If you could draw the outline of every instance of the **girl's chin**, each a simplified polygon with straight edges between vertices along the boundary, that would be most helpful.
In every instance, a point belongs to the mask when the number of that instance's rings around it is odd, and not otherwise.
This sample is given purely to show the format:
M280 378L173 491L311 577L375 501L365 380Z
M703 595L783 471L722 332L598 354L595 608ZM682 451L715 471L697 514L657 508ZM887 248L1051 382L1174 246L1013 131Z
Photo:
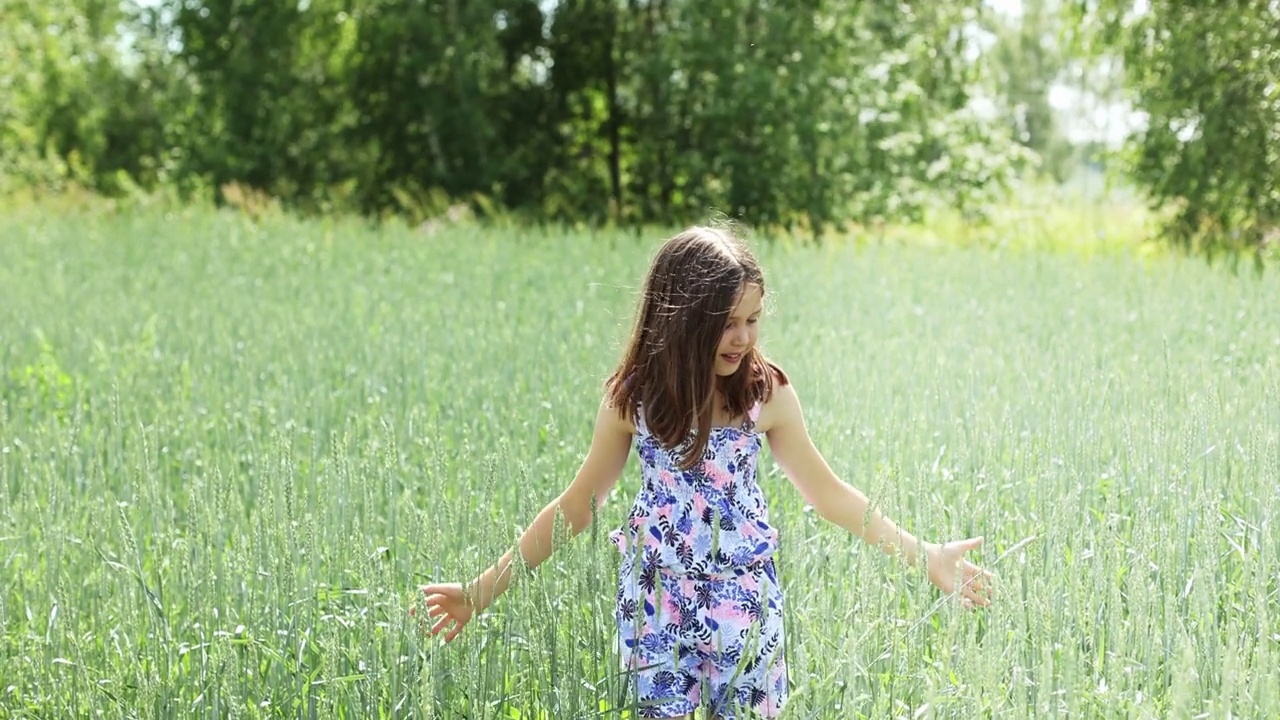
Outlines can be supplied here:
M718 360L715 367L715 373L720 376L727 377L736 373L741 366L741 361L737 363L729 363L722 360Z

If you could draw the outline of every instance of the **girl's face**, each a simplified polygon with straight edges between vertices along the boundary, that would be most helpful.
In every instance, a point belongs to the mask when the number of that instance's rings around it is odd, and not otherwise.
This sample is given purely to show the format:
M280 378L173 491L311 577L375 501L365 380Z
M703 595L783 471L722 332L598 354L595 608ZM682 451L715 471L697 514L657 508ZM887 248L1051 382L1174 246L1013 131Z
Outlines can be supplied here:
M755 346L757 339L759 318L763 310L763 291L758 285L750 284L745 287L728 319L719 344L713 370L719 376L730 376L736 372L749 351Z

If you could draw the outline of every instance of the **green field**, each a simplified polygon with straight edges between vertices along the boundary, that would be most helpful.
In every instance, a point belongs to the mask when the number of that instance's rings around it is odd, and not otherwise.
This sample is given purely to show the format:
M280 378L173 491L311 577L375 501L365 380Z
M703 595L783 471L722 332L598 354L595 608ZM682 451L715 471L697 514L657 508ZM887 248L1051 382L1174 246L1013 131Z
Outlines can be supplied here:
M636 458L595 524L448 646L423 636L407 613L421 582L468 579L494 559L571 478L587 446L601 383L617 359L656 235L455 228L431 235L339 221L248 220L241 215L153 210L121 215L23 212L0 217L0 717L624 718L632 716L612 647L615 555L604 534L622 521L639 482ZM1280 285L1274 274L1236 276L1192 259L884 246L789 249L756 242L770 288L761 342L796 382L813 438L839 476L867 492L908 529L934 541L986 535L980 561L1000 575L1000 599L988 612L965 612L942 600L926 580L815 517L769 459L760 479L782 533L792 695L785 718L1277 717L1280 713Z

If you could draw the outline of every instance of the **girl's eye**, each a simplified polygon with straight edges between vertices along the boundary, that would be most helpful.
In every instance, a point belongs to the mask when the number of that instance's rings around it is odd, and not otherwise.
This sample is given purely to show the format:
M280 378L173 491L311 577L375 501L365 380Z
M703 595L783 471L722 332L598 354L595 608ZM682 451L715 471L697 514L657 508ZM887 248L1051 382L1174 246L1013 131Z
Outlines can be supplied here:
M748 324L753 325L754 325L758 324L759 320L758 318L756 318L748 320Z

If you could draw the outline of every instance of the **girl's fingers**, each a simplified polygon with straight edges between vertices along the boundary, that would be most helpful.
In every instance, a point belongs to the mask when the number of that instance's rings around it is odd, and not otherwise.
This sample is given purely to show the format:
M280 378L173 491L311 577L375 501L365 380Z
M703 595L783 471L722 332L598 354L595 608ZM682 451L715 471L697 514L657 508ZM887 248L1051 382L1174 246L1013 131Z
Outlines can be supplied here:
M966 585L964 589L965 595L986 600L992 598L994 594L993 588L979 581L975 581Z
M454 621L453 617L444 617L435 624L430 631L433 636L438 634L442 629Z
M981 570L975 566L969 566L965 568L966 584L988 586L994 582L994 575L989 571Z
M450 599L446 596L437 594L426 597L425 604L427 608L443 607L450 604Z
M990 596L989 592L982 592L981 590L967 589L964 594L965 599L982 607L986 607L990 605Z
M967 610L977 607L989 607L995 591L992 586L993 576L991 572L982 569L968 561L958 561L957 586L954 590L958 596L961 606Z

